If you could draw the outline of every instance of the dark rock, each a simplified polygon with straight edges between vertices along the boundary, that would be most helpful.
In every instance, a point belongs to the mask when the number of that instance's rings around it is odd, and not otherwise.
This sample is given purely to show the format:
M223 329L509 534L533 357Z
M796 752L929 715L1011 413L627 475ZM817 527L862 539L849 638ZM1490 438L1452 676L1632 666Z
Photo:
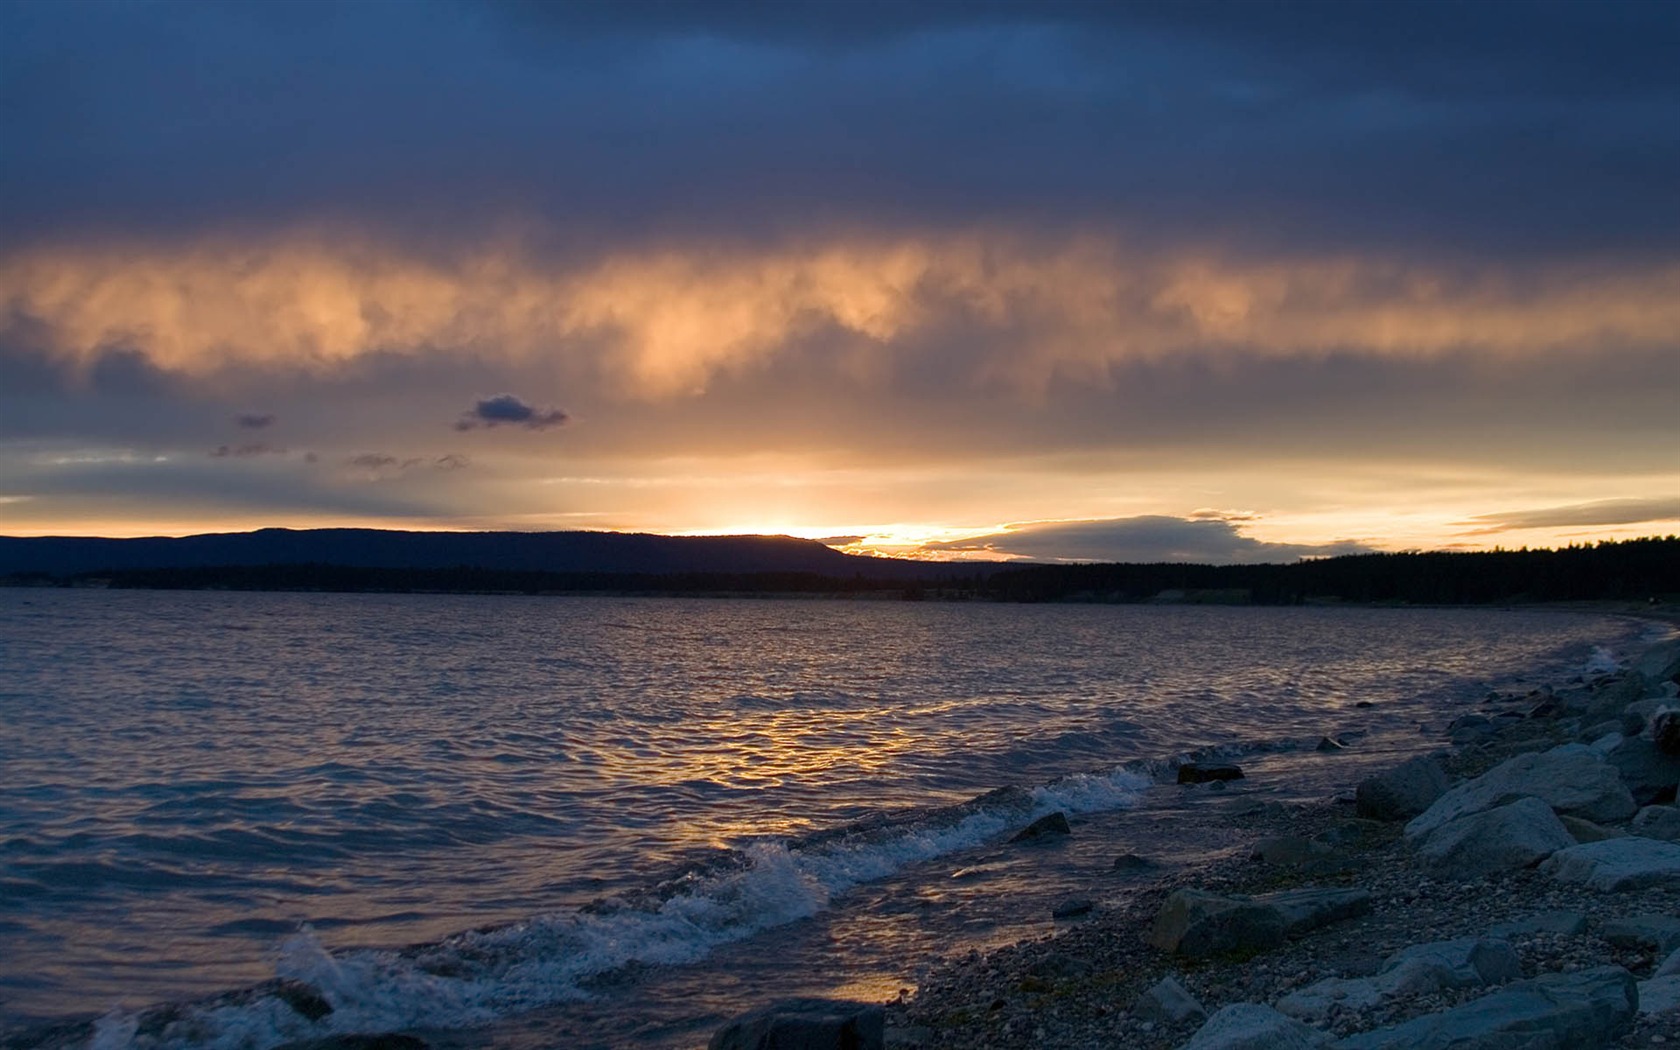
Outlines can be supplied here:
M1196 763L1187 763L1179 766L1176 781L1180 784L1193 784L1227 781L1244 778L1244 773L1239 766L1232 764L1207 765Z
M1071 834L1071 829L1065 815L1060 812L1054 812L1034 821L1008 840L1013 843L1026 842L1040 842L1067 836Z
M1356 812L1361 817L1386 821L1409 819L1420 814L1449 789L1450 782L1446 773L1439 763L1429 757L1417 757L1360 783L1356 790Z
M1332 753L1342 751L1346 749L1346 745L1334 738L1329 736L1322 736L1316 746L1315 750L1321 753Z
M1087 899L1070 899L1057 904L1052 911L1052 917L1057 919L1078 917L1088 914L1092 911L1094 906L1093 902Z
M1116 872L1135 873L1155 870L1158 866L1154 861L1134 853L1127 853L1116 856L1111 869Z
M333 1012L333 1007L322 995L319 990L303 982L292 980L280 980L273 985L274 995L297 1013L310 1021L317 1021Z
M1663 710L1656 713L1650 720L1651 738L1658 751L1667 756L1680 756L1680 711Z
M1654 743L1642 737L1635 737L1624 740L1606 755L1607 761L1616 768L1635 801L1640 805L1674 801L1680 781L1680 757L1665 755L1657 749Z
M1373 702L1369 701L1357 701L1354 706L1359 709L1367 709L1375 706Z
M1281 946L1287 938L1287 922L1276 909L1248 898L1228 897L1196 889L1181 889L1173 893L1163 905L1146 936L1147 943L1163 950L1192 957L1203 957L1241 951L1261 951Z
M880 1006L859 1002L823 999L791 999L778 1002L735 1018L714 1034L708 1044L708 1050L884 1050L884 1011Z
M1621 967L1601 967L1576 973L1546 974L1439 1013L1426 1015L1396 1026L1354 1035L1338 1044L1341 1050L1556 1050L1580 1050L1607 1046L1631 1026L1639 1004L1634 976Z
M1182 889L1174 892L1163 905L1146 936L1148 943L1163 950L1193 957L1268 950L1280 946L1288 936L1298 936L1324 925L1365 914L1371 908L1371 893L1362 889L1319 889L1312 888L1255 896L1224 896L1197 889Z

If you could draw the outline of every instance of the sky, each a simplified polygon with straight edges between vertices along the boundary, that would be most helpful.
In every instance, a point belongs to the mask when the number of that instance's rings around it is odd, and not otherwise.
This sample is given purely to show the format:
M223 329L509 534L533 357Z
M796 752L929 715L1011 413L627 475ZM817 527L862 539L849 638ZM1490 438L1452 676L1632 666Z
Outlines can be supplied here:
M1674 3L932 2L78 3L0 1L0 534L133 536L316 526L787 534L904 557L1238 562L1381 550L1546 546L1680 532L1680 8Z

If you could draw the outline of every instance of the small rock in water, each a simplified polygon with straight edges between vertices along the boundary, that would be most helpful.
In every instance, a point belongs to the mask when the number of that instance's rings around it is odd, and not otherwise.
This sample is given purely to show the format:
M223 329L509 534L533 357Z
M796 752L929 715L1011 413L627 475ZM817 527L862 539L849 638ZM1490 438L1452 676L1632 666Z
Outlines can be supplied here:
M1055 812L1034 821L1011 838L1009 842L1039 842L1070 835L1072 830L1063 812Z
M1345 750L1347 746L1336 738L1329 736L1323 736L1316 746L1315 750L1322 753L1330 753Z
M1052 917L1058 919L1076 917L1088 914L1093 910L1093 902L1087 899L1070 899L1060 903L1053 908Z
M1212 782L1220 782L1244 778L1244 773L1239 766L1232 764L1215 764L1205 765L1197 763L1186 763L1178 767L1177 780L1178 784L1196 784Z

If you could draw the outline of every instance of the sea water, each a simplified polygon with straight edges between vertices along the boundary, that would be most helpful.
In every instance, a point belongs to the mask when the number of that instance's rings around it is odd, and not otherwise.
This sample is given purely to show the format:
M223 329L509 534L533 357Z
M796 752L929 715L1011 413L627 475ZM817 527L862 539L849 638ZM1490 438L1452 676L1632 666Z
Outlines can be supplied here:
M1055 873L992 886L985 900L950 897L950 875L1007 869L985 852L1030 818L1057 810L1094 819L1127 811L1178 757L1307 755L1323 733L1347 732L1367 755L1419 749L1487 693L1608 670L1650 631L1631 619L1530 611L205 593L10 589L0 591L0 1027L9 1044L267 1047L333 1032L426 1029L437 1043L516 1045L696 1045L707 1025L773 990L886 995L923 960L1024 932L999 896L1053 886ZM313 1021L272 991L276 976L308 983L333 1010ZM161 1023L153 1003L178 1004Z

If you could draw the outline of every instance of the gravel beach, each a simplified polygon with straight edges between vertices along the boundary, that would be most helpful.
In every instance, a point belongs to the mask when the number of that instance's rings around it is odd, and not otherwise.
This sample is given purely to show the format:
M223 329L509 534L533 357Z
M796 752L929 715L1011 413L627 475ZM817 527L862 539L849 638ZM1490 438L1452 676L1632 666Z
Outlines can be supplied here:
M1223 845L1203 864L1154 867L1115 844L1116 870L1093 885L1090 915L1046 937L942 962L913 991L886 1006L886 1045L904 1047L1173 1048L1189 1042L1209 1014L1236 1003L1272 1004L1323 979L1370 977L1392 953L1412 945L1492 934L1511 945L1524 978L1622 966L1641 982L1651 978L1676 945L1628 933L1617 925L1680 918L1680 877L1613 893L1566 881L1531 865L1462 878L1430 865L1403 832L1405 820L1369 820L1356 815L1354 782L1320 800L1288 804L1260 801L1221 784L1161 785L1154 790L1201 803L1170 807L1183 837ZM1596 736L1600 752L1611 750L1598 717L1609 703L1613 707L1671 697L1675 643L1668 641L1640 662L1641 669L1524 695L1488 697L1473 732L1461 725L1456 746L1441 738L1435 761L1460 784L1519 754L1541 752ZM1165 951L1148 943L1150 927L1173 891L1190 888L1225 895L1256 895L1305 887L1366 889L1369 911L1292 937L1279 947L1192 957ZM1338 1038L1434 1014L1491 992L1485 987L1425 989L1372 1004L1338 1005L1315 1020L1315 1029ZM1596 1044L1629 1047L1680 1045L1680 1009L1642 1014ZM1177 1019L1145 994L1169 977L1194 1001ZM1635 821L1571 822L1576 841L1628 834ZM1076 824L1071 834L1098 833Z

